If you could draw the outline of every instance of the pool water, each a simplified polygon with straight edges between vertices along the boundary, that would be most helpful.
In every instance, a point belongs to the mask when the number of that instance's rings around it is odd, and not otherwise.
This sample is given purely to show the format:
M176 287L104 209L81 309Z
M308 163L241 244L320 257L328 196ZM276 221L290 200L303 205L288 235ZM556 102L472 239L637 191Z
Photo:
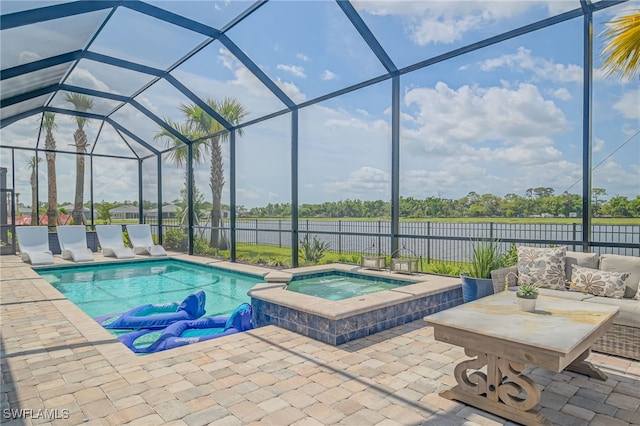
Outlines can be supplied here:
M394 289L409 284L413 284L413 281L407 281L375 277L352 273L334 271L336 272L329 272L295 276L287 287L287 291L292 291L335 301L349 298L385 290Z
M82 265L70 267L59 267L39 268L37 272L68 299L93 318L112 313L123 312L140 305L149 303L156 304L180 302L188 295L202 289L206 295L205 316L228 316L242 303L250 303L250 297L246 294L255 284L264 281L260 276L228 271L218 268L172 259L118 263Z

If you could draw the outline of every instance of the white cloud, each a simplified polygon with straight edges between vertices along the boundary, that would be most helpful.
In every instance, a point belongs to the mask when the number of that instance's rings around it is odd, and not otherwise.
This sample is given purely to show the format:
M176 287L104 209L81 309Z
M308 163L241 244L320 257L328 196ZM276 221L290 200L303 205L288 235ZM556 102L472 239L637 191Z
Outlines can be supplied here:
M600 152L604 150L605 146L606 145L604 140L599 138L594 138L593 142L592 151L594 153Z
M403 168L401 186L403 195L424 197L428 193L440 192L449 197L459 197L470 191L503 195L509 192L522 192L533 184L554 187L569 186L577 171L579 178L580 166L565 159L566 155L555 146L555 137L570 130L564 114L552 101L544 98L536 86L529 84L520 84L512 88L465 86L454 89L439 81L434 87L415 87L405 93L404 102L413 120L411 129L401 129L401 161ZM552 172L546 172L551 167L557 168Z
M295 56L299 59L306 62L310 61L310 59L307 55L302 53L299 53Z
M79 66L75 68L73 72L69 77L69 82L70 84L102 91L105 92L115 92L103 81L97 78L88 70L79 65Z
M253 95L266 97L269 96L273 96L269 90L239 61L226 48L220 48L218 54L219 52L218 60L222 63L224 67L230 70L234 73L235 79L230 82L235 85L246 88ZM211 82L211 79L207 79L200 76L192 76L202 80L202 82L207 81Z
M321 76L321 79L325 81L330 80L338 79L338 76L334 73L328 70L324 70Z
M592 186L607 189L609 196L629 194L632 197L638 196L639 190L638 190L640 179L640 164L636 163L629 167L625 167L612 159L608 160L593 170L592 182ZM612 192L611 188L616 188Z
M523 47L519 47L516 53L503 55L498 57L486 60L479 63L480 69L484 71L492 71L498 68L505 67L521 72L525 71L530 72L539 79L552 81L582 83L583 71L582 67L574 64L558 64L544 58L532 56L532 51Z
M451 43L459 40L468 32L487 27L522 14L535 7L539 7L540 2L516 1L485 2L481 1L452 2L438 1L353 1L354 5L358 11L379 16L400 16L411 40L421 46L440 43ZM550 5L548 9L557 12L557 2L545 2ZM568 2L561 2L565 4L564 10L568 10L567 6Z
M369 194L373 193L377 195L388 196L390 185L390 174L379 169L367 166L364 166L350 173L345 180L326 183L324 186L325 191L332 193L338 192L342 192L346 194L351 194L351 198L357 198L362 196L362 194Z
M302 78L306 78L303 67L299 66L292 65L278 64L276 68L278 69L289 73L296 77Z
M306 95L300 91L300 89L293 83L289 82L285 82L278 78L275 82L277 86L285 92L285 94L295 102L298 103L304 102L306 99Z
M635 90L631 90L626 92L619 101L614 104L613 108L622 113L625 118L630 119L640 120L640 88Z
M548 136L566 130L567 124L563 112L552 102L543 98L536 86L529 84L521 84L515 89L496 87L486 88L463 86L456 90L449 87L444 82L438 82L434 88L415 88L406 93L404 100L405 106L415 106L418 110L414 117L415 121L422 126L418 133L421 137L421 141L415 141L415 145L425 149L441 146L446 153L458 149L455 142L476 143L488 141L501 141L512 143L536 136Z
M551 91L551 95L558 99L565 101L572 99L572 96L570 92L565 88L559 88Z

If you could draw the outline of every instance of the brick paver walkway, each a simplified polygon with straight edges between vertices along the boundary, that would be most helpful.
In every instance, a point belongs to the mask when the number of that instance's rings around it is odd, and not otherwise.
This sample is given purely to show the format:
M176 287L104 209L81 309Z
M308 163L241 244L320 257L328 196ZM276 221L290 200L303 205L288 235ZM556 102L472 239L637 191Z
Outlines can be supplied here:
M434 341L431 327L421 320L336 347L272 326L147 356L136 356L63 297L17 257L3 255L1 262L1 295L2 423L9 425L27 424L144 425L330 425L493 425L510 424L502 419L474 408L438 397L438 392L454 384L453 367L464 356L462 349ZM590 359L610 376L603 382L572 373L556 373L540 369L531 371L531 378L544 387L540 408L549 419L560 425L640 425L640 362L595 354ZM50 421L47 416L65 416L69 418ZM21 418L10 420L10 408Z

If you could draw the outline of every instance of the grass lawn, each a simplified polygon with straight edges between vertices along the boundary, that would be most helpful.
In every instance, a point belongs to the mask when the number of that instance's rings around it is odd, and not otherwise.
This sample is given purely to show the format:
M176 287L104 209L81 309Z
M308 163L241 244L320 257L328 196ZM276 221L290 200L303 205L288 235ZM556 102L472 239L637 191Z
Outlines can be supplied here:
M258 245L238 243L236 254L239 261L257 264L282 267L291 267L291 249L287 247L282 248L266 245ZM452 275L458 275L463 268L467 265L463 262L449 262L445 263L432 260L432 263L427 263L427 259L422 259L421 265L419 265L421 272L428 272ZM326 264L339 262L360 265L361 254L350 253L350 254L331 251L326 251L319 264ZM219 253L228 258L230 256L229 251L224 251ZM303 260L299 257L299 265L304 266ZM386 255L387 259L387 268L390 263L390 257Z

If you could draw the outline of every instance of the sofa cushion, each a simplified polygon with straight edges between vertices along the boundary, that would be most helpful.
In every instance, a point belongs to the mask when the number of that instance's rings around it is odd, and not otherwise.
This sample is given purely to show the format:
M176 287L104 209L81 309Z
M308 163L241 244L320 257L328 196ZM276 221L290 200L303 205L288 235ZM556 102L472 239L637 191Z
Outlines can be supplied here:
M572 281L572 266L576 265L594 269L599 269L599 261L600 259L597 253L586 253L570 251L567 251L566 255L565 266L565 275L567 281Z
M602 254L600 257L600 265L599 269L605 271L629 273L629 277L625 281L626 288L624 297L627 298L632 299L637 293L640 281L640 257L618 255L612 254Z
M640 328L640 302L630 299L618 299L596 296L584 300L585 303L598 303L619 306L620 310L618 315L614 320L614 324L629 326L636 328Z
M539 290L539 294L542 295L574 300L581 301L595 297L594 295L580 292L565 290L564 289L560 290L556 290L541 288Z
M565 267L566 247L548 248L540 248L520 246L517 248L518 254L518 280L519 284L535 284L542 288L561 289L565 289Z
M625 291L625 281L629 275L628 273L612 272L572 265L572 270L573 280L571 290L591 294L595 296L599 296L615 298L623 298Z

